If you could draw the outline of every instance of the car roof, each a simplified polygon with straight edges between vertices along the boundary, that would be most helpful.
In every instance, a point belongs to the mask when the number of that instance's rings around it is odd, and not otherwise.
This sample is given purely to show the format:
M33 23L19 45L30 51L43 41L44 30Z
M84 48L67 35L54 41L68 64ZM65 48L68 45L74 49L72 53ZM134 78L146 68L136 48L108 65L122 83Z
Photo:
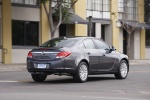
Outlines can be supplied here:
M81 41L85 39L98 39L103 41L103 39L94 37L86 36L61 36L63 37L52 38L55 39L79 39L77 40Z
M69 38L74 39L72 38L78 39L76 38L80 39L84 39L91 38L95 38L95 37L83 36L65 36L61 37L58 38Z

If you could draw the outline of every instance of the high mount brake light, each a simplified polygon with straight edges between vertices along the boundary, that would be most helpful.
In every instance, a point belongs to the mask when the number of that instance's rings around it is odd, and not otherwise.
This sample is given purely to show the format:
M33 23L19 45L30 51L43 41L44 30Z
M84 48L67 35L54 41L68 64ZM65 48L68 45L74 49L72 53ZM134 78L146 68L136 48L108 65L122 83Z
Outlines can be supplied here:
M48 50L48 48L40 48L40 50Z
M30 58L32 58L32 52L29 52L27 57Z
M70 55L71 53L72 52L67 52L63 51L65 52L59 52L56 57L57 58L64 58Z

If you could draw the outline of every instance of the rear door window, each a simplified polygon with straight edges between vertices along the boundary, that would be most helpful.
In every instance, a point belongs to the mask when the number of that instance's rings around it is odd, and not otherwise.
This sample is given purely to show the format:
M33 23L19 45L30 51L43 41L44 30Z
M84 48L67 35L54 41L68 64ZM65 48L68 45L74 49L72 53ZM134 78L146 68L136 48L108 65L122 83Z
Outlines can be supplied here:
M83 45L84 44L86 49L96 49L96 48L92 40L91 39L87 39L83 41Z
M109 46L105 43L97 39L93 39L94 42L98 48L99 49L108 50L109 48Z
M41 45L40 47L69 47L74 45L78 40L79 39L72 38L74 39L70 38L64 38L66 39L60 38L55 38L57 39L53 39L46 42Z
M85 49L85 47L82 41L78 46L79 49Z

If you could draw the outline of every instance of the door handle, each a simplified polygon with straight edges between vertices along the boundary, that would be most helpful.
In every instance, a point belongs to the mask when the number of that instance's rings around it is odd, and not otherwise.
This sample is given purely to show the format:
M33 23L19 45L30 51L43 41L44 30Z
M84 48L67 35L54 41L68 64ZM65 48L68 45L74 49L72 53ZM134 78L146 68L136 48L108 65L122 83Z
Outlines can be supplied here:
M90 55L92 53L89 52L86 54Z

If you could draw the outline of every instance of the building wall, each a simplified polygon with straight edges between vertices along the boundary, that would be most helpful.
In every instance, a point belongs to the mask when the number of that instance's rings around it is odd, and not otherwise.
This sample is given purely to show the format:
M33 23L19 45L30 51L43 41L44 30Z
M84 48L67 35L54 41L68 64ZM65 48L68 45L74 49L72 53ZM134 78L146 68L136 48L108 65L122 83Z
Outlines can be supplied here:
M20 20L31 21L35 21L39 22L40 20L40 9L38 8L31 8L23 7L13 6L12 9L12 20ZM29 50L32 50L30 49L12 49L12 63L26 63L26 58ZM21 55L22 56L17 56L17 55ZM40 30L39 31L40 33Z
M140 59L140 30L135 30L134 35L134 44L135 42L134 47L134 52L135 50L134 55L134 59Z
M0 63L2 63L2 48L1 50L2 42L2 25L1 12L1 5L0 8Z
M1 5L0 8L0 48L2 44L2 25L1 12ZM1 55L0 57L1 59Z
M105 25L105 42L112 46L113 45L112 40L112 26L110 25Z
M86 20L86 7L87 9L86 4L86 0L77 0L79 1L75 3L77 4L74 5L74 10L77 15L78 15L82 18ZM75 24L75 36L87 36L87 25L85 24Z
M123 28L120 28L119 33L119 50L122 54L123 52Z
M140 30L135 30L134 33L131 34L131 43L130 50L131 48L130 53L131 59L140 59Z
M2 21L0 17L0 47L1 49L2 41Z
M22 7L16 6L12 6L12 20L18 20L31 21L35 21L39 22L40 20L40 9L38 8L32 8ZM24 63L26 62L26 58L29 50L32 50L30 49L12 49L12 63ZM2 40L1 37L2 33L1 35L1 29L2 31L1 26L1 19L0 22L0 47L2 43L1 40ZM2 51L0 48L0 62L2 62ZM1 17L1 5L0 7L0 19ZM40 33L40 30L39 31Z
M1 17L0 20L0 63L2 63L2 52L1 47L2 49L1 45L2 47L2 34L1 29L2 31L1 23L2 25L1 21Z
M75 27L76 26L72 24L68 24L67 26L66 24L66 36L74 36Z
M18 20L34 21L40 21L40 9L38 8L30 8L24 7L12 6L12 19L15 20L13 19Z
M134 33L132 33L130 37L131 37L130 44L130 56L129 54L130 58L130 59L134 59L135 52L134 45L135 47L134 43L135 45L134 37Z
M2 50L0 48L0 63L2 63Z
M150 59L150 55L149 57L150 52L150 48L146 48L145 53L146 51L145 55L145 59Z
M95 23L95 37L97 38L101 38L101 23Z
M12 52L12 63L26 63L26 59L28 52L32 49L13 49Z

